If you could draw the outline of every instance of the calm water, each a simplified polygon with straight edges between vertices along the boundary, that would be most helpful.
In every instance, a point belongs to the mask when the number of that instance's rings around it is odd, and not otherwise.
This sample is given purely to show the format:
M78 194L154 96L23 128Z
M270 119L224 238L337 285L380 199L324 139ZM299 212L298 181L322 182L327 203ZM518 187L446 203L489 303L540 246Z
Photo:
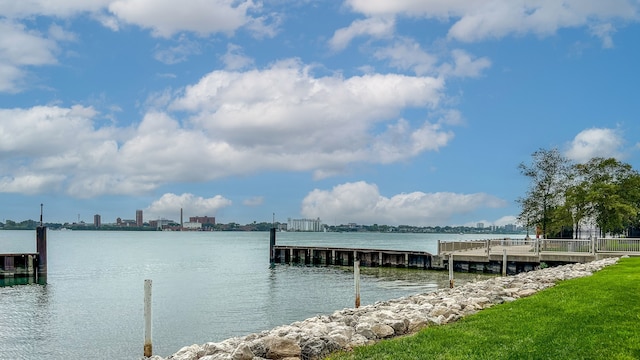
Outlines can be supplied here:
M140 359L143 348L143 311L144 279L153 279L153 353L166 357L184 346L245 335L353 306L354 299L352 269L340 267L269 266L269 234L265 232L146 232L48 231L48 272L47 285L32 284L0 287L0 359ZM437 252L437 240L478 239L480 235L457 235L329 233L278 233L277 241L281 244L316 245L411 250ZM449 286L446 272L379 268L362 268L361 299L363 305ZM0 253L35 252L35 231L0 231ZM456 274L457 284L478 279L484 276Z

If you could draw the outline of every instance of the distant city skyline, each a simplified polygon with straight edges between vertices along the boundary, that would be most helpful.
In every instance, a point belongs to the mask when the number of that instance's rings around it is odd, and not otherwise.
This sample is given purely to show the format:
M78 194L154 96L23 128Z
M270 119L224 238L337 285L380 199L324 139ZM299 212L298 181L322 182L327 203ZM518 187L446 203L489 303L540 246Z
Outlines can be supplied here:
M640 102L637 97L640 80L640 3L636 0L496 1L353 0L331 1L197 1L36 0L0 2L0 219L36 219L44 202L46 222L92 221L96 213L104 223L120 217L136 220L135 210L142 210L146 219L178 218L181 208L186 216L214 216L222 223L244 223L298 218L320 218L330 224L349 223L431 225L504 225L515 222L520 210L516 199L525 195L528 183L517 167L539 149L558 148L563 155L579 164L595 156L614 157L640 170Z

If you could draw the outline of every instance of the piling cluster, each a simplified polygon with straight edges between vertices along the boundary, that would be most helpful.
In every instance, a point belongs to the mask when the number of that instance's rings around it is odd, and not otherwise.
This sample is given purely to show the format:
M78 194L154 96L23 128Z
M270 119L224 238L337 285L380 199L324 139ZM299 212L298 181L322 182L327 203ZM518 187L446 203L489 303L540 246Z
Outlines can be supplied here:
M275 359L321 359L331 353L340 350L348 350L358 346L372 344L379 340L413 333L425 327L446 324L494 305L525 297L552 286L559 281L588 276L601 269L616 262L618 258L609 258L588 263L567 265L549 268L518 274L514 276L493 278L448 289L381 302L357 308L340 310L328 315L322 315L247 336L230 338L221 342L187 346L170 356L166 360L250 360ZM152 356L150 360L165 360L159 356Z

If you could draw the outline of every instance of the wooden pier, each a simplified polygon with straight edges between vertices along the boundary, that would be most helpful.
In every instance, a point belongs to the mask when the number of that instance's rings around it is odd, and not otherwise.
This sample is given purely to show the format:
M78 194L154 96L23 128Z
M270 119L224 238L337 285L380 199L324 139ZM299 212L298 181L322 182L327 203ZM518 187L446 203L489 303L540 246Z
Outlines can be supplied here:
M353 266L355 260L359 260L361 266L368 267L406 267L427 269L431 267L431 259L433 255L427 252L415 251L406 251L375 249L338 248L330 247L304 246L298 246L276 245L274 248L275 257L271 259L273 263L290 263L308 265L328 265Z
M0 279L4 279L2 283L13 284L29 283L32 280L37 283L46 283L47 269L47 247L46 243L47 235L47 227L40 225L36 230L36 248L37 252L33 253L10 253L4 254L0 253ZM9 281L15 279L17 281Z
M574 263L584 263L607 257L627 255L640 257L640 239L618 238L592 239L514 239L506 238L485 240L438 242L437 254L421 251L416 251L310 246L276 245L275 232L271 232L271 263L282 264L353 266L355 260L359 260L362 267L397 267L440 270L448 270L451 263L455 272L471 272L513 274L532 270L542 267Z

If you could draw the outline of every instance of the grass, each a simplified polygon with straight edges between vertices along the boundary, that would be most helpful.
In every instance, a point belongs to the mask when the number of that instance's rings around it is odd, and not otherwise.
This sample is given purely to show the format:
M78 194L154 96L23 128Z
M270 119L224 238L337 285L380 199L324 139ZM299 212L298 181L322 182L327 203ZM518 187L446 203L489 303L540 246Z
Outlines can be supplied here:
M374 345L359 347L350 352L337 353L328 358L332 360L361 359L520 359L640 359L640 258L627 258L590 276L561 282L553 287L526 298L492 307L448 325L427 328L414 335L382 341Z

